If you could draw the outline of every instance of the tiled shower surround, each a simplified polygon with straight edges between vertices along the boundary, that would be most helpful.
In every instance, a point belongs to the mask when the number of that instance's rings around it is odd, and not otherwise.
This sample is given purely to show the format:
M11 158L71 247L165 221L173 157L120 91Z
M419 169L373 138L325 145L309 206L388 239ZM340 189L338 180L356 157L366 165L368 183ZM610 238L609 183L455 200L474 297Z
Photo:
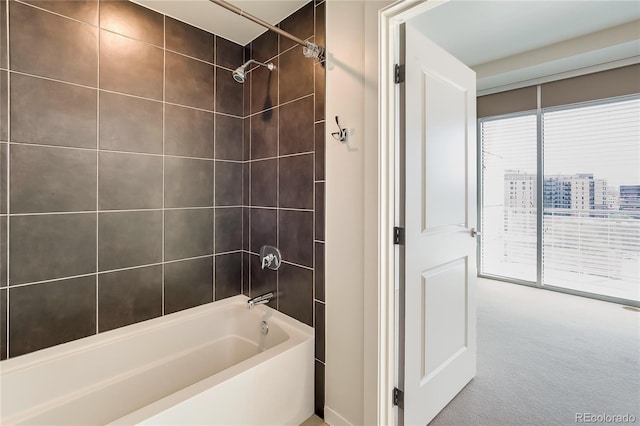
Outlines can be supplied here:
M269 31L244 47L127 1L28 1L0 0L0 304L1 310L0 359L13 357L242 293L252 296L276 290L272 306L316 328L316 411L322 415L324 373L324 66L302 56L301 48ZM324 45L324 3L312 1L279 25L296 36ZM285 262L277 272L260 269L258 253L263 244L279 246ZM261 67L251 71L244 86L235 82L230 72L250 57L277 65L273 73Z
M316 325L316 412L322 416L324 380L324 320L325 316L324 293L324 118L325 65L304 57L299 46L271 32L266 32L245 48L245 57L276 65L272 72L263 67L254 67L244 85L245 139L245 179L248 183L244 201L245 206L244 275L249 277L247 289L251 298L274 289L278 289L276 299L271 302L271 306L310 325ZM311 2L280 23L280 27L302 39L310 40L324 47L325 5ZM263 245L277 246L282 252L284 262L277 272L261 269L258 252Z

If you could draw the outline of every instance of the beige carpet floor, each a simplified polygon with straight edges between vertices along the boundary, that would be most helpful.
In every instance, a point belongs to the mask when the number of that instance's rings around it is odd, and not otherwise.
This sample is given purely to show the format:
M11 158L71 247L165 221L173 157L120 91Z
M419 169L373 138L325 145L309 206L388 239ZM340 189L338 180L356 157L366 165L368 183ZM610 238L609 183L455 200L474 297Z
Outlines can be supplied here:
M640 313L624 309L621 305L495 281L480 279L478 285L478 362L477 375L432 422L429 426L518 426L577 425L579 415L605 416L626 415L635 416L635 424L640 424Z

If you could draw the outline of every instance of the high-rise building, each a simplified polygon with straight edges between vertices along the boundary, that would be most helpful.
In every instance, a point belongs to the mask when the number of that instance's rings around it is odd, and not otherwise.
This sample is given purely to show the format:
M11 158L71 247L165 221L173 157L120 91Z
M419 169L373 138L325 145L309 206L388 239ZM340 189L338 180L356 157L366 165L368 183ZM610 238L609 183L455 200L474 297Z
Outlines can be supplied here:
M566 176L561 177L569 181L571 185L571 209L572 215L583 216L590 214L589 210L593 210L595 203L595 184L593 174L576 174L578 175Z
M503 247L504 260L513 263L525 263L536 256L536 212L537 200L536 175L520 172L516 170L505 171L504 180L504 198L504 219L503 226L504 234Z
M566 212L560 212L557 214L566 215L570 215L571 204L572 186L570 181L561 176L552 176L550 177L545 177L543 185L543 204L546 209L566 209Z
M627 211L638 212L638 216L640 216L640 185L620 185L619 202L619 210L623 211Z
M606 194L606 209L609 210L619 210L619 190L614 188L609 187Z
M607 210L609 195L606 179L594 179L593 174L576 174L574 175L559 175L545 176L543 186L543 203L546 214L566 216L590 215L595 210ZM507 170L504 175L505 209L513 214L535 214L537 204L536 175L511 170Z
M595 179L594 184L594 209L599 210L608 210L608 196L609 192L607 180L603 179Z
M504 205L508 211L517 214L535 214L537 201L536 196L537 192L536 185L536 175L524 173L513 170L507 170L504 175L505 201Z

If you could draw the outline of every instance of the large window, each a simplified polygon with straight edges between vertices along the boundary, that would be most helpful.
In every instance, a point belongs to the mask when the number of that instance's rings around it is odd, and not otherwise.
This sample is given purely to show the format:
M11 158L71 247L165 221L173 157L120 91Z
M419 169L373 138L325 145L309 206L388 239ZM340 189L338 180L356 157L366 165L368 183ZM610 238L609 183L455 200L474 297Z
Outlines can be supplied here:
M480 274L568 289L574 291L640 302L640 98L636 96L610 99L549 108L515 114L481 118L479 125L479 134L481 158L481 217ZM545 172L538 177L539 168Z
M521 115L493 118L481 121L480 130L482 163L481 168L482 193L481 236L481 245L482 249L480 269L483 274L536 282L536 241L537 237L536 212L537 159L536 148L536 112Z
M632 300L640 300L640 99L626 99L569 107L552 109L543 111L544 205L543 226L543 284Z

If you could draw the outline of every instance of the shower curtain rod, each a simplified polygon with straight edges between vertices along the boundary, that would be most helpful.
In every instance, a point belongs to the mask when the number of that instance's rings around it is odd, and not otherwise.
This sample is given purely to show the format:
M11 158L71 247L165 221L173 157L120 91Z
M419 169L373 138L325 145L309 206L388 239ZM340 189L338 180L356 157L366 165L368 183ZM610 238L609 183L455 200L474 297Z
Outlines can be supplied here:
M279 28L264 21L259 18L244 11L240 8L233 5L224 0L209 0L209 1L222 7L231 12L248 19L274 32L283 36L304 47L304 55L308 57L317 58L323 58L324 52L324 48L313 43L301 39Z

